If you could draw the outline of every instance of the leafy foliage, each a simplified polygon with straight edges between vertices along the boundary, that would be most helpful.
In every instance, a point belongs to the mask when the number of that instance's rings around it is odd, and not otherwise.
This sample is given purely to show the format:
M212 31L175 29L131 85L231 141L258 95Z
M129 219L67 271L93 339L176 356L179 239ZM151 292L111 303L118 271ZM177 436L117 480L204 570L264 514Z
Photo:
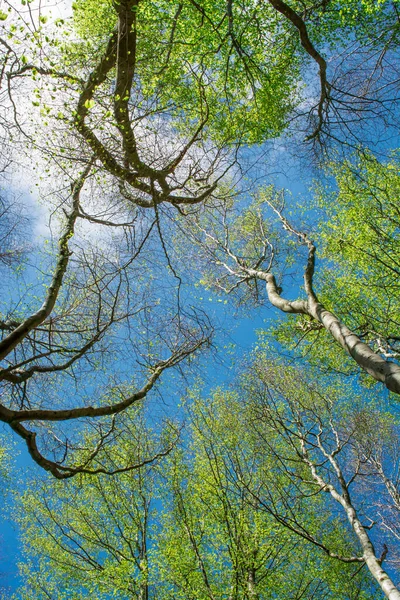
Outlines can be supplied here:
M301 540L259 505L254 493L267 489L272 508L284 507L288 496L296 491L291 476L276 461L277 452L290 452L273 432L266 447L253 419L257 417L257 374L242 383L243 401L237 393L218 390L205 402L196 394L190 406L190 429L176 449L162 462L120 476L91 478L82 476L62 485L47 482L25 493L19 509L26 551L31 558L21 567L27 587L20 597L40 598L45 592L55 599L74 596L93 597L182 599L207 598L275 598L306 593L312 598L369 599L374 597L370 583L351 565L345 566L332 559L326 560L307 542ZM292 506L301 515L303 526L317 532L327 542L348 550L352 547L334 511L329 510L325 495L307 494ZM141 439L141 445L152 444L151 434L142 427L133 429L131 422L110 454L131 452L129 438ZM291 379L281 377L282 385L286 386ZM279 444L271 454L271 443Z
M386 358L397 361L399 356L398 345L400 334L399 309L399 271L398 250L400 223L397 201L399 190L398 162L396 156L388 163L381 163L369 153L360 153L354 160L330 165L330 178L334 177L334 185L316 187L316 202L322 218L314 233L321 265L317 272L316 287L320 300L378 353ZM283 321L279 327L273 326L276 338L279 342L294 348L309 361L335 371L354 374L358 372L350 357L338 355L336 345L325 330L302 315L294 322ZM372 385L368 378L362 377L363 384Z
M51 213L55 243L45 243L37 263L42 274L21 285L19 265L26 248L12 208L1 202L0 259L16 286L0 310L3 403L0 418L22 438L38 465L70 483L33 482L18 504L26 554L20 598L125 598L178 600L258 600L262 598L373 599L380 590L385 557L394 564L399 530L397 420L376 401L360 397L356 379L326 379L320 372L358 374L359 365L393 392L400 383L399 274L398 159L380 163L362 143L372 137L376 145L383 128L389 137L397 123L398 91L399 0L304 0L202 0L75 0L72 21L51 18L38 6L24 0L19 8L8 3L0 13L0 129L6 148L1 165L15 156L36 170L34 183ZM269 329L263 351L300 358L301 373L286 362L256 357L235 392L220 389L208 396L196 390L186 405L188 427L178 442L176 425L151 432L139 407L165 370L191 362L195 352L209 345L213 328L204 312L187 308L193 282L199 272L202 285L234 294L243 308L269 300L277 310L297 316ZM316 157L329 159L329 185L317 187L314 201L286 212L284 192L246 180L247 162L259 145L286 135L286 146L299 144L299 131ZM374 541L383 550L379 557L363 520L381 525ZM374 489L381 506L367 509L361 495ZM352 358L339 352L330 334ZM364 352L361 361L349 340ZM380 587L370 582L364 562ZM336 163L332 158L328 141L336 148ZM384 529L393 535L387 547Z

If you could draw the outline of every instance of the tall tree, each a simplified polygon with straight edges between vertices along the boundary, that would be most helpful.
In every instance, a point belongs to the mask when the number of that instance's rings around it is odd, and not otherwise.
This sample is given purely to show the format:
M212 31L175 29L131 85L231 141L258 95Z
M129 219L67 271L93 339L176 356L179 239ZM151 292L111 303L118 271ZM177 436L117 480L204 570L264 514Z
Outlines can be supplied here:
M255 599L279 597L300 598L305 596L311 598L357 598L361 590L368 596L368 585L357 576L358 565L343 567L334 560L321 561L308 543L299 542L289 529L281 526L271 514L259 510L251 491L267 488L276 502L280 503L280 492L292 484L282 471L278 472L275 456L259 451L259 440L255 440L253 426L249 427L250 417L249 407L236 393L219 390L210 397L197 397L192 410L193 437L187 441L181 452L170 456L172 472L168 470L172 495L167 502L162 522L165 528L162 532L159 552L164 559L162 573L171 586L171 598ZM312 522L318 521L318 513L324 512L324 527L327 535L341 537L323 501L309 497L307 501L307 518Z
M280 341L298 344L305 338L311 342L304 348L307 353L328 360L329 352L338 366L341 362L334 348L326 349L326 339L336 342L362 370L395 394L400 394L400 368L396 346L399 330L396 294L398 283L398 264L396 246L398 242L398 210L394 198L397 192L398 178L394 162L384 166L367 154L355 165L349 162L332 168L337 177L337 190L319 193L319 201L323 208L324 222L319 226L311 228L311 235L305 231L300 208L292 207L292 216L286 217L284 192L269 187L260 192L251 206L239 213L230 200L216 207L214 214L204 211L195 216L192 232L205 262L207 274L203 282L222 291L233 292L247 283L246 291L257 300L261 297L260 283L265 283L268 301L281 312L300 316L293 325L281 327L278 334ZM291 300L284 295L284 273L297 275L302 266L304 299ZM316 272L316 259L319 239L324 262ZM322 288L320 297L316 290L319 284Z
M30 453L36 462L59 478L68 477L85 468L85 458L77 464L72 456L69 464L65 462L75 445L73 429L44 428L42 423L63 423L84 418L111 417L145 398L165 370L178 364L207 342L210 331L205 319L199 319L193 313L191 321L181 316L167 315L167 304L162 305L165 313L157 318L157 305L162 296L158 288L157 299L151 296L151 280L141 281L144 264L138 265L137 260L155 227L154 221L142 221L141 226L126 224L125 237L119 236L116 243L105 249L97 243L88 243L77 229L86 218L81 212L82 190L90 171L90 165L74 183L72 192L64 192L62 209L65 213L60 229L54 267L47 258L47 267L51 275L38 283L45 286L45 293L40 290L38 297L30 293L29 285L24 287L21 297L14 292L3 307L0 349L3 365L0 374L3 391L3 401L0 411L1 419L25 440ZM114 360L129 348L132 356L142 363L142 384L136 382L139 373L134 363L123 380L116 368L111 376L107 374L107 363L113 353ZM88 448L87 458L98 452L113 430L113 420L100 424L98 444ZM96 407L86 399L97 393L101 398ZM37 443L37 434L47 440L47 449ZM68 380L79 382L72 394ZM134 328L143 332L134 339L132 333ZM98 224L108 229L107 222ZM18 283L18 271L13 279Z
M400 590L382 564L387 555L396 551L396 536L390 536L381 542L382 552L378 553L371 530L376 526L373 510L374 501L382 505L387 501L397 514L396 495L398 484L395 476L399 465L394 462L385 465L391 472L384 473L381 461L387 447L389 457L394 437L398 435L398 424L391 414L384 414L371 403L360 407L353 401L352 406L340 400L337 391L327 386L323 391L321 384L303 378L297 369L287 367L284 371L265 361L260 362L247 378L245 385L254 407L253 429L258 437L262 452L275 456L278 473L281 469L293 482L293 489L288 486L282 491L281 503L275 502L267 483L253 491L254 497L266 511L291 530L313 543L324 552L344 562L364 563L378 583L386 598L397 600L400 596ZM307 522L307 517L301 509L301 501L322 493L330 497L343 514L358 540L361 551L360 555L351 556L347 552L332 550L332 541L326 542ZM364 493L368 494L369 502L364 504ZM247 488L256 489L251 482Z
M269 484L276 502L280 502L279 491L291 484L290 479L276 468L276 461L268 454L257 453L254 444L254 432L247 427L250 414L236 395L219 390L206 402L198 397L191 411L190 428L167 458L134 471L111 477L81 475L67 482L46 482L40 487L35 486L24 495L18 511L24 534L26 558L22 571L25 584L18 597L55 599L73 596L107 598L111 593L120 598L197 599L234 600L281 597L350 600L375 598L377 590L359 570L360 562L342 564L333 557L322 561L310 541L301 540L266 511L259 509L248 486L250 482L258 490ZM149 454L156 452L155 441L142 425L124 422L118 442L109 448L109 461L119 463L119 455L150 444ZM324 517L324 538L337 536L348 550L352 544L335 524L335 515L329 512ZM324 496L307 497L307 518L309 523L318 523L318 513L327 508Z
M22 568L22 575L27 585L20 593L20 598L72 598L77 594L83 598L106 598L111 594L117 598L135 598L142 600L149 598L149 553L154 537L155 490L157 485L157 461L147 461L142 457L157 454L159 458L171 449L159 449L169 442L157 440L145 427L137 413L132 419L125 419L118 431L118 443L111 443L107 449L107 455L104 461L110 471L118 468L120 464L139 464L134 471L128 470L112 477L101 475L91 478L81 474L68 483L58 482L51 486L52 494L48 493L49 481L38 483L24 495L20 519L28 552L27 561ZM39 501L31 502L34 495ZM33 547L38 561L32 554Z

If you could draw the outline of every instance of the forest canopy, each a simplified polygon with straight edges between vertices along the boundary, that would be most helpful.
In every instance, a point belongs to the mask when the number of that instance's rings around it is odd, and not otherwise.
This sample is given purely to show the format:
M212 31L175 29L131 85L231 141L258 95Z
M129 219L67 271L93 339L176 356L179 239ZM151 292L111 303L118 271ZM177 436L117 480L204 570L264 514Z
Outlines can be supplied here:
M23 558L18 582L4 585L4 597L22 598L253 599L399 599L400 506L397 402L400 391L399 242L400 230L398 141L400 8L398 0L302 1L262 0L79 0L52 5L34 0L2 0L0 11L0 269L3 283L0 310L0 420L5 434L0 446L0 475L7 484L8 503L21 532ZM16 442L29 469L20 492L20 470L9 458Z

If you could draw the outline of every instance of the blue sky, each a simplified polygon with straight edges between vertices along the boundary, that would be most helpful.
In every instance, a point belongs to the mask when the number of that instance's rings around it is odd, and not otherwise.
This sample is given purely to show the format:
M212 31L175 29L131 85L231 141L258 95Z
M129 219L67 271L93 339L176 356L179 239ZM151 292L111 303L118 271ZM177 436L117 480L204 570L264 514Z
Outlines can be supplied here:
M226 350L218 350L217 357L208 355L201 359L196 373L206 384L205 390L209 390L216 386L229 383L234 378L235 368L245 354L253 348L257 341L257 331L267 326L270 318L276 311L267 305L254 309L235 309L230 300L198 285L192 285L191 289L186 289L185 295L192 298L193 302L209 313L219 330L215 337L214 343L217 348L226 346ZM42 205L38 204L37 193L30 195L25 184L23 188L12 190L26 208L27 214L34 217L31 222L35 251L29 254L26 269L10 281L9 294L17 300L20 291L30 287L32 293L39 293L42 288L40 264L42 260L40 250L51 235L48 225L49 214ZM0 586L6 587L10 590L16 589L19 581L17 563L20 558L18 536L18 528L12 517L12 498L8 497L8 507L3 518L0 536L2 550L0 554L1 572ZM270 165L277 164L266 169L267 173L259 180L267 183L274 181L277 186L289 188L294 195L306 192L311 180L299 179L296 172L296 166L291 158L286 164L282 164L282 158L288 159L283 150L272 152L268 159ZM18 490L22 493L25 483L31 475L37 476L42 474L27 452L25 444L5 430L3 426L5 440L13 439L15 451L13 458L19 483ZM247 177L260 179L260 173L265 170L264 153L260 148L258 163L255 151L248 149L248 163L254 164ZM167 383L165 397L166 405L154 409L172 415L179 400L173 392L169 392ZM286 176L284 170L290 172ZM164 380L169 378L166 373Z
M266 305L256 309L242 309L237 312L230 302L201 287L194 286L193 282L184 295L193 297L193 302L210 314L221 330L216 332L215 345L219 348L218 359L211 353L200 359L198 368L194 373L206 382L206 389L223 384L229 384L243 355L254 347L257 341L257 330L264 328L277 312ZM300 197L302 204L306 206L310 188L315 171L304 156L297 159L293 152L297 142L285 138L263 148L250 148L242 152L242 162L247 168L246 176L251 182L272 183L290 190L293 198ZM51 262L48 257L42 261L44 240L51 236L48 226L49 212L39 200L37 192L30 194L30 174L20 169L15 172L10 194L16 196L26 207L28 214L34 215L29 236L32 248L25 270L9 280L3 288L3 294L7 295L6 302L25 293L27 287L33 292L42 290L43 282L41 270ZM18 585L17 564L20 557L18 547L18 533L12 517L12 497L8 496L5 516L0 531L0 550L1 572L0 585L8 589L6 595ZM24 445L18 440L14 440L13 452L17 485L21 493L30 475L37 475L39 470L29 456ZM169 414L175 410L180 397L172 388L174 384L166 374L165 404L157 406L157 399L150 400L150 405L161 414ZM284 292L289 296L298 296L299 289L289 285ZM70 2L65 2L65 9L55 8L62 17L68 14ZM0 429L0 435L10 439L9 433ZM57 224L53 222L53 232L57 234ZM194 378L189 375L189 382Z

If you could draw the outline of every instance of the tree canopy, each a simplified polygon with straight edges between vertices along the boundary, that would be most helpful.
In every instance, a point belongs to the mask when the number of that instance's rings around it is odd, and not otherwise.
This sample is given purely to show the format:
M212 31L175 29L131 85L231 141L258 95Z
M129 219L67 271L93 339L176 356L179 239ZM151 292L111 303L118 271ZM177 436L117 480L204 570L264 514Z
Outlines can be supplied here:
M398 0L223 0L77 0L63 10L35 0L3 1L0 10L0 268L3 285L0 309L0 421L17 436L41 471L25 476L26 492L12 501L22 533L25 555L18 598L257 599L280 598L400 599L395 570L399 560L398 397L400 393L398 108L400 9ZM257 313L265 322L255 348L245 355L230 345L238 322L254 334ZM4 462L9 487L17 480L17 469Z

